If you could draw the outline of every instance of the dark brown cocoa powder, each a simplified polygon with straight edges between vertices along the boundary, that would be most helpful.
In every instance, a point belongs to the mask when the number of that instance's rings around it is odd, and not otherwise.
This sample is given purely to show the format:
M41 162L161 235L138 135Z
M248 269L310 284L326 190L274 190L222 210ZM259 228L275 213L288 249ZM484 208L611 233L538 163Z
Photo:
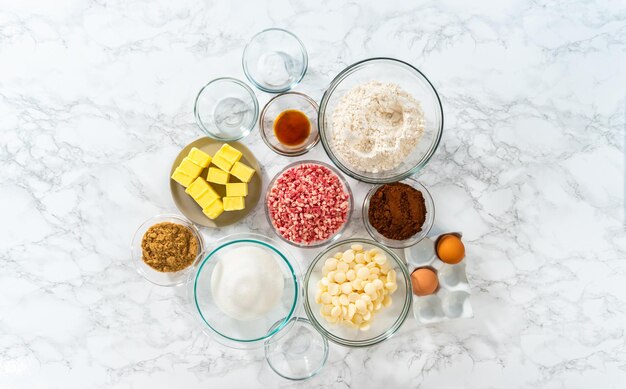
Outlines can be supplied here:
M409 238L417 233L421 230L426 218L426 207L424 198L421 192L407 184L400 183L384 184L374 192L370 201L368 216L369 222L380 234L389 239L398 240L404 240Z

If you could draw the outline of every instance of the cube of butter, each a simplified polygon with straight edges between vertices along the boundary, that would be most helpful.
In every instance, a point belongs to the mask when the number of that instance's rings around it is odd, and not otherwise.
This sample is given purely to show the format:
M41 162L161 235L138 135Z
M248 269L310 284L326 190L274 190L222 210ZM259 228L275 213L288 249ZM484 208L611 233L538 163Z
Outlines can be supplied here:
M232 168L233 164L229 162L220 155L216 154L212 159L212 163L221 169L227 172Z
M207 168L211 162L211 157L210 155L195 147L193 147L188 154L188 158L197 165L203 168Z
M189 185L185 191L188 194L203 208L210 204L213 200L220 197L213 187L208 183L202 177L198 177L191 185Z
M247 196L248 192L248 184L244 182L240 182L242 183L227 183L226 186L226 196L231 197L238 197Z
M215 219L221 215L223 213L224 209L222 201L219 199L215 199L215 200L211 202L208 206L203 209L203 213L208 217L211 219Z
M227 161L232 165L237 162L241 159L243 154L235 148L227 144L223 144L216 154L222 158Z
M218 168L210 167L208 172L207 181L215 183L224 185L228 183L230 174L229 173Z
M185 192L195 199L199 197L205 193L210 191L215 193L216 196L218 196L217 192L210 186L203 177L199 177L194 180L192 184L188 186Z
M194 199L202 209L204 209L210 205L211 205L211 203L217 199L220 199L220 197L217 193L208 191L203 194L197 198Z
M193 180L199 176L203 169L203 168L195 164L192 160L187 157L185 157L180 164L176 170L180 169L180 171L188 176L193 178Z
M255 170L240 162L236 162L230 171L231 174L243 182L247 183L251 179L255 172Z
M242 210L245 208L245 204L244 197L224 197L223 199L223 203L224 211L233 211Z
M194 181L194 177L191 177L186 174L179 169L181 168L176 168L174 172L171 177L174 180L180 184L185 187L187 187Z

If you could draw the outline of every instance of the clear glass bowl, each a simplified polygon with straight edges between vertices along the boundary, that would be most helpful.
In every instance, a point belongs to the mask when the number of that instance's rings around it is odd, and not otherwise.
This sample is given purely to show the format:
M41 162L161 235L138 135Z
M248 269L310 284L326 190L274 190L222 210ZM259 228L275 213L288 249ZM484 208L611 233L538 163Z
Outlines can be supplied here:
M337 242L323 250L313 261L306 272L303 282L304 296L304 305L306 313L314 327L325 337L337 344L349 347L367 347L375 345L391 337L401 327L408 315L412 301L412 292L409 273L407 267L401 259L393 252L379 243L365 239L356 238ZM336 324L329 323L321 316L320 307L315 301L315 296L318 286L318 282L322 277L322 268L327 258L332 257L334 253L347 250L354 244L361 244L365 250L376 248L385 253L397 275L397 282L398 288L392 295L393 302L390 306L381 308L372 320L370 329L365 331Z
M276 96L269 101L262 110L260 117L260 126L262 139L273 151L281 155L288 156L296 156L304 154L311 150L319 141L319 135L317 121L318 107L316 102L309 97L301 93L295 92L287 92ZM280 143L275 134L274 127L275 120L279 114L287 110L297 110L302 112L308 117L310 125L310 133L308 137L302 144L295 146L288 146Z
M415 245L428 235L434 222L435 214L435 209L432 197L426 188L414 179L409 178L399 182L411 186L421 192L425 200L426 212L426 217L421 231L409 238L404 240L394 240L385 237L376 230L369 222L369 209L371 197L382 185L377 185L371 188L364 200L362 208L362 214L363 222L367 231L372 238L378 242L392 248L404 248Z
M251 88L241 81L234 78L225 77L212 80L200 89L194 104L194 113L197 124L208 137L225 142L238 140L248 135L255 126L259 115L259 107L257 99Z
M440 99L435 89L428 79L416 68L405 62L390 58L372 58L355 63L348 67L336 76L323 96L320 105L318 119L322 144L329 157L338 168L348 175L358 180L370 183L386 183L399 181L416 173L426 165L436 150L441 139L443 127L443 111ZM376 80L386 83L390 82L398 84L420 102L425 121L424 134L417 145L405 160L397 167L391 170L375 173L360 170L358 166L351 166L338 155L332 141L332 115L341 98L354 87L372 80Z
M258 234L248 233L241 233L228 236L217 241L212 246L207 248L206 254L200 262L195 273L191 274L187 282L189 299L191 303L194 314L200 322L204 331L225 346L241 349L250 349L262 347L267 343L278 339L277 334L285 332L295 323L289 319L297 314L300 299L301 287L297 277L299 270L296 263L289 253L275 240ZM250 246L261 250L275 260L281 270L284 282L284 289L278 303L270 310L259 317L249 320L241 320L233 318L224 313L216 304L212 290L212 283L213 273L219 263L226 260L230 251L246 246Z
M290 380L305 380L312 377L318 373L325 364L328 356L328 341L313 327L308 319L300 317L295 317L290 320L294 321L294 326L283 336L277 341L266 344L265 349L265 356L268 364L277 375Z
M183 217L172 214L162 214L150 218L143 223L136 231L133 237L131 245L131 253L134 265L139 274L149 281L156 285L169 287L184 284L189 274L195 267L204 252L204 241L202 236L198 229L189 221ZM196 238L199 244L198 253L193 263L186 268L177 272L160 272L154 269L145 263L142 258L142 240L145 233L151 226L165 222L169 222L179 224L187 227Z
M267 187L264 204L266 218L276 235L283 241L300 248L313 248L322 246L335 241L339 238L346 229L350 222L353 210L353 203L354 205L353 195L348 183L338 170L332 166L321 161L309 160L300 161L294 162L284 167L271 181ZM320 165L327 168L337 176L342 184L344 191L348 194L349 202L345 224L333 234L326 239L308 244L293 242L283 237L274 225L269 211L268 202L270 191L273 187L276 181L285 171L298 166L307 164Z
M308 55L304 45L298 37L289 31L278 28L271 28L262 31L253 36L244 49L242 60L244 72L249 81L259 89L269 93L280 93L290 90L302 80L308 68Z

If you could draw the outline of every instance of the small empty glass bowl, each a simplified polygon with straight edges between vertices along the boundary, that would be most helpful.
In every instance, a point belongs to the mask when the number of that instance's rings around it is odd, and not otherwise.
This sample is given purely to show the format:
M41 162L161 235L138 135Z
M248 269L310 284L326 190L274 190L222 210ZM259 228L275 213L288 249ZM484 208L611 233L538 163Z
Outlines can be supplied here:
M367 347L375 345L391 337L401 327L408 315L412 302L412 293L410 277L407 267L401 259L393 252L379 243L370 240L357 238L338 242L328 247L319 254L313 261L306 272L303 283L304 295L304 305L306 313L314 327L325 337L337 344L349 347ZM382 308L376 312L370 323L370 328L365 331L340 324L332 324L326 321L320 311L321 305L316 303L315 298L318 288L318 283L323 277L322 269L325 264L326 259L331 257L338 252L343 252L351 248L355 244L362 245L365 250L369 250L375 248L386 255L389 262L396 273L397 281L397 290L391 295L392 301L391 305Z
M204 250L204 241L202 235L192 223L183 217L172 214L165 214L152 217L145 221L136 231L133 237L131 247L131 253L134 264L139 274L152 283L161 286L175 286L183 284L198 262L201 257ZM187 227L193 235L198 241L198 252L193 262L186 268L177 272L160 272L147 265L143 260L142 242L144 234L152 225L167 222L178 224Z
M302 80L308 68L308 57L305 47L298 37L286 30L278 28L271 28L262 31L253 36L244 49L242 61L244 72L249 81L262 91L270 93L280 93L290 90Z
M197 124L208 137L225 142L238 140L248 135L255 126L259 113L259 108L257 99L251 88L241 81L234 78L223 77L213 80L206 84L199 92L195 100L194 113Z
M288 156L298 156L306 153L314 147L319 141L319 135L317 121L318 107L316 102L306 95L296 92L288 92L276 96L269 101L262 110L260 117L260 124L261 134L264 141L272 150L281 155ZM304 114L308 119L310 128L308 137L302 142L296 145L287 145L280 142L277 137L275 125L277 117L282 113L289 110L297 110Z
M399 182L411 186L421 192L424 198L426 209L426 217L422 228L419 232L407 239L403 240L397 240L386 238L375 229L371 224L368 217L369 213L370 202L373 195L382 185L377 185L371 188L365 197L362 209L362 217L364 225L370 236L378 242L383 244L388 247L395 248L404 248L412 246L416 244L426 237L430 231L434 222L435 214L435 209L432 197L427 189L414 179L409 178Z
M265 356L267 362L274 372L284 378L292 380L304 380L312 377L318 373L325 364L328 356L328 341L313 327L308 319L300 317L295 317L291 319L294 323L288 332L277 341L265 344Z
M206 250L207 254L200 262L195 273L190 275L187 285L192 308L199 320L204 331L225 346L241 349L250 349L262 347L268 342L280 337L275 337L279 332L288 331L294 323L291 318L296 315L299 304L301 289L297 276L299 272L297 265L288 252L275 240L258 234L242 233L222 238ZM284 282L282 294L275 305L268 311L256 317L243 317L235 318L228 315L218 306L213 293L213 283L225 266L219 263L230 260L229 255L241 255L243 247L253 248L255 255L261 253L270 257L279 266ZM245 278L251 283L249 291L263 287L257 278ZM242 288L239 293L245 293Z

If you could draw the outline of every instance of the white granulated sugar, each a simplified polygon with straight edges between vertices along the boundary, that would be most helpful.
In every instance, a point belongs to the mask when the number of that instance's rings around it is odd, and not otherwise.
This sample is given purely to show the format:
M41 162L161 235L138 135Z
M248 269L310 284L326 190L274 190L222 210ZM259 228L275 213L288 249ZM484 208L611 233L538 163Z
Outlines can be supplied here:
M420 103L396 83L382 83L378 81L371 81L354 87L341 98L332 115L332 143L337 154L344 162L357 170L373 173L388 171L398 167L409 155L418 143L424 132L424 118Z

